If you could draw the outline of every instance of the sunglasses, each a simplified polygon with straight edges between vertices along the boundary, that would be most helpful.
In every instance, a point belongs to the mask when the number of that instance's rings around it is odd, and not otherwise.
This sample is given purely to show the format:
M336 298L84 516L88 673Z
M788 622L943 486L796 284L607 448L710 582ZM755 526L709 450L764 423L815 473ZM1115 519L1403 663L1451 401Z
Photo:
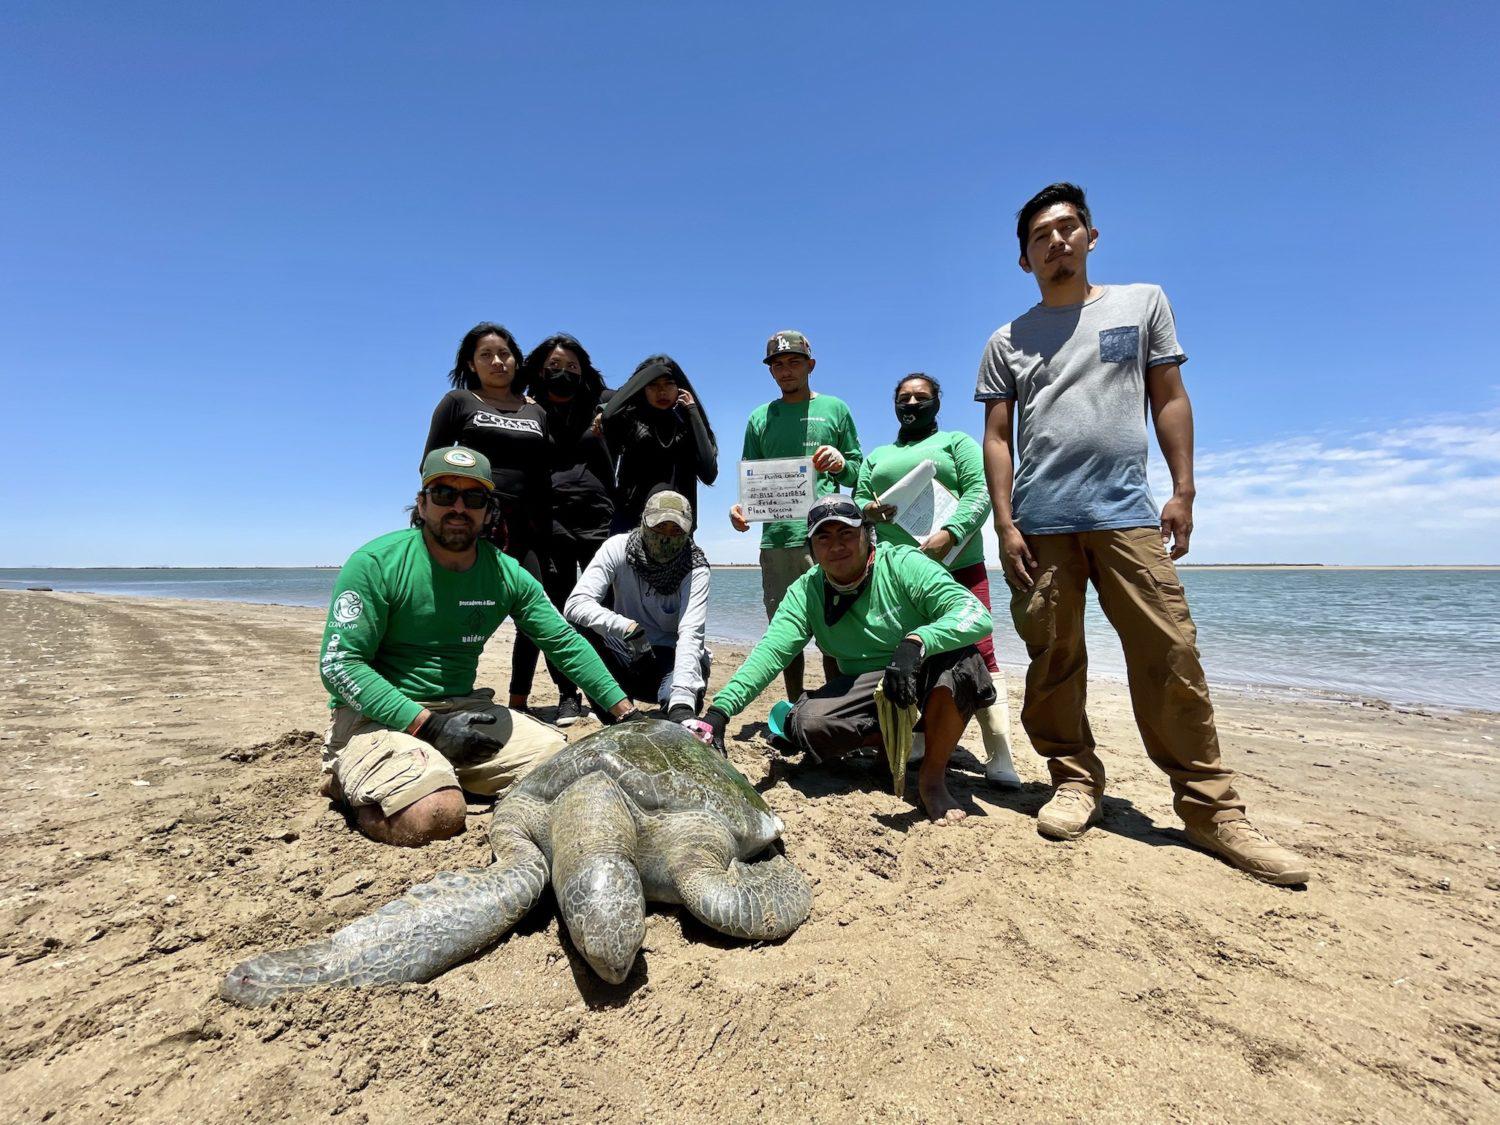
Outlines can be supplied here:
M488 506L490 497L489 490L482 487L475 487L461 490L449 485L434 485L423 489L423 494L434 504L440 507L451 507L461 501L464 508L474 510L483 509Z

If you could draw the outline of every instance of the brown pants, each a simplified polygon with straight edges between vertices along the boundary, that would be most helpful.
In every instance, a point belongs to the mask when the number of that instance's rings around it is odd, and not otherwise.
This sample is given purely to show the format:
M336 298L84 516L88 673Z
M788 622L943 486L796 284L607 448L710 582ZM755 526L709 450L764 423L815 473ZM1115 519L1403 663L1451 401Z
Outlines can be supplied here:
M1087 582L1097 589L1102 610L1118 634L1123 648L1134 715L1149 757L1171 780L1177 814L1188 824L1239 819L1245 810L1232 785L1233 774L1221 762L1212 706L1196 646L1196 634L1180 580L1155 527L1026 537L1037 566L1031 590L1012 590L1012 618L1030 658L1021 721L1037 753L1047 759L1054 787L1073 786L1102 796L1106 777L1085 712L1087 659L1083 625Z

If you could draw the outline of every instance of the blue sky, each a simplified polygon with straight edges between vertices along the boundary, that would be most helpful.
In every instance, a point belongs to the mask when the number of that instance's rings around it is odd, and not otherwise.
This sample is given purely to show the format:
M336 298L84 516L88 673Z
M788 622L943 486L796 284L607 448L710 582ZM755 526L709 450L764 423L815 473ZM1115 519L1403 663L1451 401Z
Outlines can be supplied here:
M1497 18L1491 6L1245 5L452 5L84 5L9 2L0 15L0 216L0 442L5 450L0 565L336 565L359 543L402 522L427 424L460 335L477 319L500 319L528 346L559 328L579 335L613 384L650 351L673 353L704 392L730 483L746 415L775 390L758 357L772 329L801 328L819 355L815 386L849 401L868 449L893 437L889 389L902 372L924 368L945 381L944 425L980 432L972 376L988 333L1036 301L1034 283L1015 266L1014 211L1038 186L1066 177L1087 186L1101 233L1093 279L1161 283L1175 306L1198 427L1200 495L1192 561L1500 562L1500 375L1496 361ZM756 542L727 528L730 486L704 492L704 542L715 561L750 561Z

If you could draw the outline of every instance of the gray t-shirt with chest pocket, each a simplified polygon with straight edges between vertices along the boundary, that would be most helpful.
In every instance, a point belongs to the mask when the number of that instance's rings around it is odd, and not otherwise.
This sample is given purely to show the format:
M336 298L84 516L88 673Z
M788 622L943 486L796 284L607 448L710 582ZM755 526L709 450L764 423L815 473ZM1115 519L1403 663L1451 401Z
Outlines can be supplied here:
M1159 515L1147 485L1146 371L1153 366L1186 362L1176 338L1173 316L1166 295L1155 284L1106 285L1098 297L1078 305L1055 307L1036 306L992 334L981 360L975 394L977 401L1015 400L1018 462L1012 497L1013 515L1024 534L1053 534L1157 525Z

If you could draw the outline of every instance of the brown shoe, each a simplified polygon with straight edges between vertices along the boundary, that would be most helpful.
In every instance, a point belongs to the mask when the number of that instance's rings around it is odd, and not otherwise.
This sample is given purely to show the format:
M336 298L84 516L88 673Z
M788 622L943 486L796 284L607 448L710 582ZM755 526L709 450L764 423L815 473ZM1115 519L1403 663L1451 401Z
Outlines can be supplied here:
M1098 804L1092 794L1072 786L1056 789L1052 798L1039 811L1037 817L1037 829L1042 836L1058 840L1074 840L1081 836L1089 826L1097 822L1100 816Z
M1285 886L1303 884L1311 878L1310 866L1305 859L1294 852L1278 845L1246 819L1237 819L1200 826L1185 826L1186 835L1195 845L1224 859L1232 865L1268 883Z

